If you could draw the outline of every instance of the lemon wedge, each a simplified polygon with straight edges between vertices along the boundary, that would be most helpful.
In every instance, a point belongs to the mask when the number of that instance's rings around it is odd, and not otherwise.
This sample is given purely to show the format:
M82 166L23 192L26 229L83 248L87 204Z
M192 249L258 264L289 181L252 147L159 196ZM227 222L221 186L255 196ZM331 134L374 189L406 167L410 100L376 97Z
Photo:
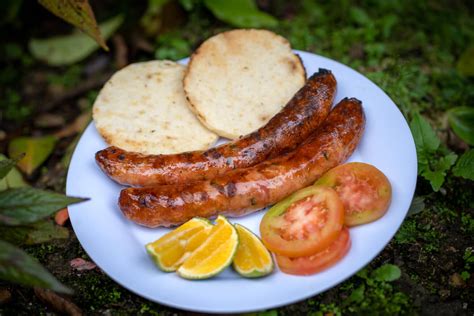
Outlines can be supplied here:
M236 223L235 227L239 236L239 243L236 254L233 261L233 268L241 275L248 278L252 278L261 277L267 275L273 271L274 266L271 254L266 248L258 237L246 228Z
M216 275L222 271L231 264L234 256L236 252L239 241L237 232L233 225L223 216L218 216L207 239L189 256L177 270L178 275L187 279L205 279Z
M181 264L189 257L191 253L201 245L208 236L212 230L213 226L208 220L196 217L183 224L174 230L166 234L154 242L148 243L145 247L148 253L154 262L162 271L169 272L176 271Z

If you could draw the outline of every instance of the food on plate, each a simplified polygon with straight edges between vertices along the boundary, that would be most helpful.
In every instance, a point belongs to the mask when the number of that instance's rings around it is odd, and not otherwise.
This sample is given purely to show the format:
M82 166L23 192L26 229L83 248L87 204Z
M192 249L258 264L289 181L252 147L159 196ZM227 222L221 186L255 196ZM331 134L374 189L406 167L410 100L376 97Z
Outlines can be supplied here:
M204 125L219 135L227 138L234 139L258 129L277 113L304 84L306 76L304 67L299 57L292 52L289 42L284 38L272 32L266 30L246 29L237 29L218 34L208 39L192 54L183 83L186 95L193 110Z
M350 234L348 228L344 227L336 239L326 248L314 254L309 256L292 258L279 255L275 256L278 266L282 272L289 274L300 275L308 275L320 272L332 266L342 259L348 252L351 246Z
M322 69L310 77L306 83L279 113L274 116L266 125L254 132L240 139L206 151L188 152L171 155L144 155L125 151L116 147L112 147L99 151L96 155L96 161L103 171L114 180L120 183L135 186L146 186L164 184L184 184L198 180L208 180L237 168L245 168L277 156L293 149L309 136L323 121L329 112L336 92L336 80L330 71Z
M346 98L341 101L330 113L322 125L297 148L293 151L245 169L238 169L219 176L212 180L198 181L191 183L147 187L141 188L128 188L121 191L119 202L119 207L127 218L138 224L149 227L168 226L178 225L196 216L206 217L212 217L218 214L226 214L232 216L241 216L275 203L292 193L311 184L327 171L343 162L352 154L360 140L365 126L365 118L361 102L354 98Z
M343 202L345 210L345 225L349 226L353 226L371 222L383 216L387 211L391 201L391 184L385 175L377 168L369 164L358 162L353 162L341 165L334 168L329 171L318 180L315 184L328 186L335 189Z
M233 268L241 275L248 278L253 278L265 276L272 272L274 266L271 254L265 247L260 239L248 229L241 225L234 224L239 236L239 244L237 248L237 251L233 260Z
M187 279L202 279L209 278L219 273L231 264L237 249L239 240L237 231L233 225L223 216L218 216L215 222L216 223L212 228L209 235L206 239L197 249L192 252L189 256L177 270L178 275Z
M209 235L213 226L207 219L195 217L174 230L166 234L157 240L146 245L147 252L159 268L163 271L167 272L176 271L179 266L187 259L192 252L200 246Z
M262 240L267 248L276 254L291 257L296 257L309 256L321 251L331 245L338 237L343 227L344 219L344 207L336 192L332 189L328 187L318 186L312 186L298 191L276 204L266 212L260 224L260 229Z
M207 149L216 142L218 136L203 126L189 108L182 85L184 75L186 67L171 61L151 61L132 64L115 73L101 90L93 106L93 118L98 131L108 144L119 147L125 150L147 154L168 154L186 151Z

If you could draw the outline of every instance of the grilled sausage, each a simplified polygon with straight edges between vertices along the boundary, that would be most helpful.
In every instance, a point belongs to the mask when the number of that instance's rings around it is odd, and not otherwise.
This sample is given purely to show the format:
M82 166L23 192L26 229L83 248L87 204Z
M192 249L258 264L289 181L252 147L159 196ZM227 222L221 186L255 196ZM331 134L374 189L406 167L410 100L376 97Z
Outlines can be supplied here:
M336 80L330 71L321 68L319 72L310 77L305 84L279 113L274 116L266 125L254 132L240 139L209 150L166 155L145 155L125 151L116 147L110 147L96 153L96 160L101 169L114 180L122 184L134 186L148 186L152 185L186 183L192 181L210 179L234 169L248 167L277 156L293 149L312 133L328 115L336 92Z
M356 98L342 100L331 112L323 125L295 150L249 168L235 170L211 180L203 181L187 184L158 186L143 188L129 188L122 190L119 200L119 206L126 217L139 224L149 227L178 225L196 216L205 217L212 217L218 214L225 214L231 216L240 216L257 210L277 202L293 192L311 184L328 170L343 162L352 154L360 140L365 124L365 118L361 104Z

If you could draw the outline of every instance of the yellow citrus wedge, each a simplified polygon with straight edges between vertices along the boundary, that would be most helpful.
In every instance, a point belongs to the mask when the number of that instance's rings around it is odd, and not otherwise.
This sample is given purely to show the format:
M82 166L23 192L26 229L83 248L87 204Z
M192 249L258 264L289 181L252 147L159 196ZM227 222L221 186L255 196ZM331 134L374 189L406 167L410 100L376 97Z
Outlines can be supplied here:
M212 230L213 226L208 220L196 217L183 224L174 230L166 234L154 242L149 243L145 246L148 253L151 257L156 265L163 271L168 272L176 271L181 264L186 260L193 251L201 245L208 236Z
M233 261L233 268L241 275L248 278L253 278L265 276L272 272L274 266L271 254L266 248L258 237L246 228L236 223L235 227L239 236L239 243L236 254Z
M191 254L177 270L178 275L187 279L205 279L216 275L222 271L231 264L239 243L237 231L231 223L223 216L218 216L215 222L215 224L206 240Z

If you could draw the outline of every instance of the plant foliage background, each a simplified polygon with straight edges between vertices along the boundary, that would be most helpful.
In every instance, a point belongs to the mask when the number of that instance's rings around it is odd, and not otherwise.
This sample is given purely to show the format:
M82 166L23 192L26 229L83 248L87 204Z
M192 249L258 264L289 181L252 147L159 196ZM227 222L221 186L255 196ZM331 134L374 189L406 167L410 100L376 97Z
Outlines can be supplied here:
M45 314L50 313L83 314L129 314L166 315L185 313L144 300L116 284L92 263L78 242L67 220L67 211L54 212L79 199L63 197L66 172L75 144L90 120L91 107L100 88L113 72L132 62L154 59L178 59L188 56L202 41L216 33L239 27L268 28L288 38L294 48L313 52L342 62L364 74L386 91L398 106L409 123L417 147L419 176L415 197L407 218L395 237L378 257L356 275L333 289L298 303L273 310L256 312L263 315L411 314L473 315L474 311L474 213L474 77L474 5L472 1L408 0L376 1L372 0L300 1L265 0L188 0L110 1L63 0L3 1L0 16L0 148L3 154L0 165L0 255L0 314ZM44 288L75 294L66 297Z

